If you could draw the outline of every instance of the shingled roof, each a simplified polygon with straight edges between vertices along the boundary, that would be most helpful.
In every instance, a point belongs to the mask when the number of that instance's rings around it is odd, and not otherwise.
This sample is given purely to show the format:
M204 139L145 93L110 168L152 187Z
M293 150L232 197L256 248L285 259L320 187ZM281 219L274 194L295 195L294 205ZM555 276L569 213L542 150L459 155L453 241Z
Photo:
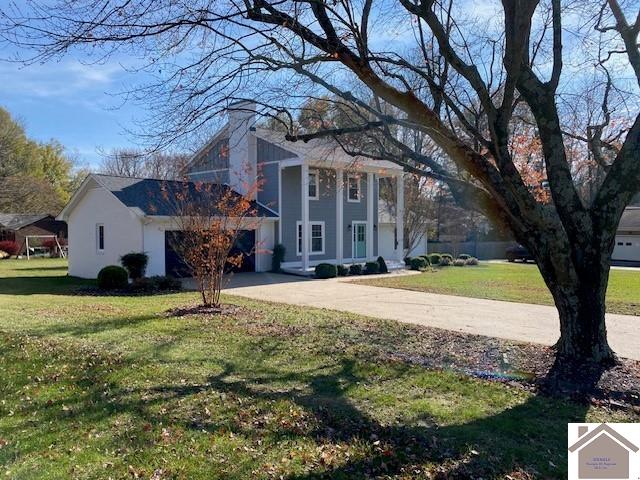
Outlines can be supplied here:
M640 207L627 207L623 213L617 230L619 234L626 233L640 233Z
M125 205L130 208L139 208L145 215L154 216L170 216L175 215L175 204L173 200L178 195L186 191L196 202L204 188L202 182L195 182L124 177L100 174L92 174L98 183L112 193ZM275 212L257 201L252 201L252 209L258 217L277 218L278 216ZM219 188L227 192L233 190L227 185L209 184L205 189ZM232 192L239 196L240 194Z
M4 213L0 213L0 226L10 230L19 230L19 229L32 224L42 219L47 218L50 214L24 214Z

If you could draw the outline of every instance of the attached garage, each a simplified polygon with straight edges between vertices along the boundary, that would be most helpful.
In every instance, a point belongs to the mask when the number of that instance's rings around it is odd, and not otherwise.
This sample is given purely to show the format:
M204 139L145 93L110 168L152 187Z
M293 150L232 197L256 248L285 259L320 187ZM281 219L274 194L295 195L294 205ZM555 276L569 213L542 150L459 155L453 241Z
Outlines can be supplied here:
M627 207L624 212L618 227L613 254L612 255L612 261L617 262L625 262L640 263L640 207Z
M178 278L182 278L192 276L189 268L184 262L181 257L175 250L175 245L179 243L183 232L174 230L168 230L164 232L165 238L164 246L165 256L165 268L166 274ZM256 272L256 230L242 230L239 234L235 244L230 253L231 257L241 253L243 254L243 260L241 266L230 268L235 272Z
M190 274L172 247L173 242L180 234L176 220L173 216L170 199L173 191L182 191L184 183L151 179L139 179L90 174L57 219L67 221L69 232L69 275L85 278L95 278L100 269L107 265L118 264L121 256L131 252L145 252L149 257L147 276L168 274L183 277ZM271 252L275 239L275 225L279 215L256 201L252 201L252 211L257 213L247 220L247 227L237 241L231 253L244 252L246 256L239 270L260 272L269 270L271 263Z

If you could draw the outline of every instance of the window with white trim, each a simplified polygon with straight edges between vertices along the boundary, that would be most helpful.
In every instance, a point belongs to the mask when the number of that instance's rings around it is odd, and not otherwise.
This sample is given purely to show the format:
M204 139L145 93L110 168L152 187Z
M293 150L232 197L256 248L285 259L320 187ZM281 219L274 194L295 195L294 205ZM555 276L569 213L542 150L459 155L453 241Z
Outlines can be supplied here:
M311 221L309 224L309 255L321 255L325 253L325 223L322 221ZM298 221L296 225L297 235L297 255L302 256L302 222Z
M308 186L308 195L309 199L314 200L319 200L319 173L316 169L312 171L309 171Z
M360 184L360 177L355 175L351 176L351 175L347 177L348 202L359 202L361 197Z
M96 248L98 252L104 252L105 246L105 228L103 224L97 224L96 227Z

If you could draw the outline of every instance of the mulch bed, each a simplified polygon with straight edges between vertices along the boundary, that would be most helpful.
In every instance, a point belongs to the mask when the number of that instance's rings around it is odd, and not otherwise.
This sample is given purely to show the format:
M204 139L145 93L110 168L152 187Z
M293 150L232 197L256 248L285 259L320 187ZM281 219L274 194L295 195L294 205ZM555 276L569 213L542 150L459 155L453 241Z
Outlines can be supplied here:
M225 303L218 307L207 306L200 304L195 304L177 307L167 310L162 316L169 317L200 316L244 316L249 313L249 309L239 306Z
M93 296L97 297L110 296L125 296L134 297L143 296L166 295L183 292L183 289L157 290L150 290L130 288L109 290L104 290L94 286L86 286L75 288L72 295L83 296Z
M412 326L413 334L411 340L403 344L399 350L392 351L388 348L385 354L387 359L420 365L430 368L456 371L474 377L504 383L512 386L542 393L564 396L576 400L586 400L595 404L606 404L613 408L627 408L632 407L640 413L640 362L628 359L621 359L617 365L604 371L591 372L581 369L573 374L579 389L575 390L562 390L550 386L549 374L554 371L555 349L538 344L520 343L494 338L448 331L434 328Z

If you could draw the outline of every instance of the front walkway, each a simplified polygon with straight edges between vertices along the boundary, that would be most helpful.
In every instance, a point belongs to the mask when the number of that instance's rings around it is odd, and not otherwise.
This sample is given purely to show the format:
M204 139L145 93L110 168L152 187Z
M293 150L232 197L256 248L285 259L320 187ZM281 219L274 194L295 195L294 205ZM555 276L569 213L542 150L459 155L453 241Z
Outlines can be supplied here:
M359 285L348 279L311 280L288 275L268 274L237 274L224 293L262 300L323 308L350 312L375 317L481 335L551 345L557 340L559 333L557 310L553 307L418 292L405 290ZM611 314L606 317L611 347L621 356L640 360L640 317L625 315Z

